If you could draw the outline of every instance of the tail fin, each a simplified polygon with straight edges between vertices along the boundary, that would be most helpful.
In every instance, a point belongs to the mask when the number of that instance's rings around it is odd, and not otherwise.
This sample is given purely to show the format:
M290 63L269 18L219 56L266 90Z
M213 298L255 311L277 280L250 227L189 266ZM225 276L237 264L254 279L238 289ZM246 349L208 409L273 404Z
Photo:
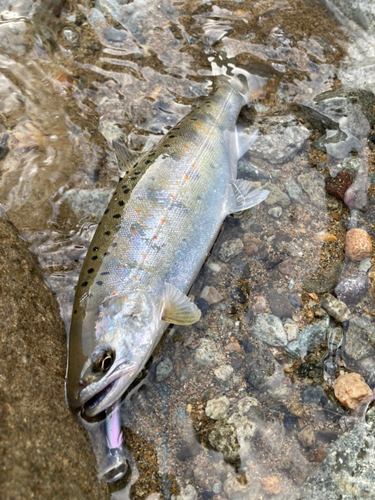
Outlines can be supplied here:
M269 87L274 86L274 82L270 74L270 77L261 76L255 73L252 73L243 68L237 67L232 62L215 59L217 60L211 61L212 71L214 75L218 77L218 80L228 83L232 86L232 88L242 95L246 103L253 99L255 99Z

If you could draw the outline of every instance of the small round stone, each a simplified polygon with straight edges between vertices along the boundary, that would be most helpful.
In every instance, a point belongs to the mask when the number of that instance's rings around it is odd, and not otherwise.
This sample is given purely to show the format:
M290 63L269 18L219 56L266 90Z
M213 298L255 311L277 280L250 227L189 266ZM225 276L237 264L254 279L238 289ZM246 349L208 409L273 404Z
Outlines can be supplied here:
M355 410L364 398L371 398L373 394L370 388L359 374L355 373L348 373L342 374L336 379L334 386L334 393L339 402L348 408Z
M262 488L267 495L277 495L280 493L281 489L281 484L280 479L276 476L269 476L261 479Z
M345 249L346 256L353 262L358 262L371 256L372 244L370 235L363 229L356 228L349 230L346 236Z
M205 412L208 417L214 420L218 420L218 419L226 417L229 409L230 404L228 398L224 396L216 399L208 400L206 407Z

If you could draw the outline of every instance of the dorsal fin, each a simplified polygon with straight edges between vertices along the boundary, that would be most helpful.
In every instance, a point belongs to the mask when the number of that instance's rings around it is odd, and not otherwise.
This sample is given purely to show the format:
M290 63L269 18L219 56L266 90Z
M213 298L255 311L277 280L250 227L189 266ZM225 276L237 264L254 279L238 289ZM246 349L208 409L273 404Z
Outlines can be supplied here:
M112 143L116 156L120 170L125 171L130 170L138 160L142 153L137 152L129 149L125 145L121 140L113 140Z

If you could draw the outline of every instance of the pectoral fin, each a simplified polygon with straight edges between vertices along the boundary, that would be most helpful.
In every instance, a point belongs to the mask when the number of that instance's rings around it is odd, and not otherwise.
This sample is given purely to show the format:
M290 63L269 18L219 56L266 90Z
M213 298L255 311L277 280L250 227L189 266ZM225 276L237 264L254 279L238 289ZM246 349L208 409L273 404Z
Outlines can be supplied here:
M168 282L165 287L164 296L164 307L162 315L162 320L169 323L181 325L189 325L198 321L201 316L201 312L197 306L188 299L188 297Z
M251 190L252 185L251 181L241 179L237 179L236 181L232 182L232 192L233 196L229 208L229 213L234 213L242 211L250 208L258 204L267 198L270 191L257 189Z
M129 171L136 164L138 160L141 155L139 152L133 151L126 147L122 141L118 140L114 140L112 143L113 148L114 148L119 167L123 172Z

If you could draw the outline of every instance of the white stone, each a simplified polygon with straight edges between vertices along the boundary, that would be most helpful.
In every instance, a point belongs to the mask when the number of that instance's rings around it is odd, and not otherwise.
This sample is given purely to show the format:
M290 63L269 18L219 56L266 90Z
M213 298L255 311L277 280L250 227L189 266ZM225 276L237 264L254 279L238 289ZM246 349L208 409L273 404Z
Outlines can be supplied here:
M200 297L204 299L208 304L214 304L219 302L224 299L223 298L221 294L214 287L210 286L205 286L202 291Z
M218 419L226 417L229 409L230 404L227 397L224 396L219 398L207 401L205 412L208 417L214 420L218 420Z

